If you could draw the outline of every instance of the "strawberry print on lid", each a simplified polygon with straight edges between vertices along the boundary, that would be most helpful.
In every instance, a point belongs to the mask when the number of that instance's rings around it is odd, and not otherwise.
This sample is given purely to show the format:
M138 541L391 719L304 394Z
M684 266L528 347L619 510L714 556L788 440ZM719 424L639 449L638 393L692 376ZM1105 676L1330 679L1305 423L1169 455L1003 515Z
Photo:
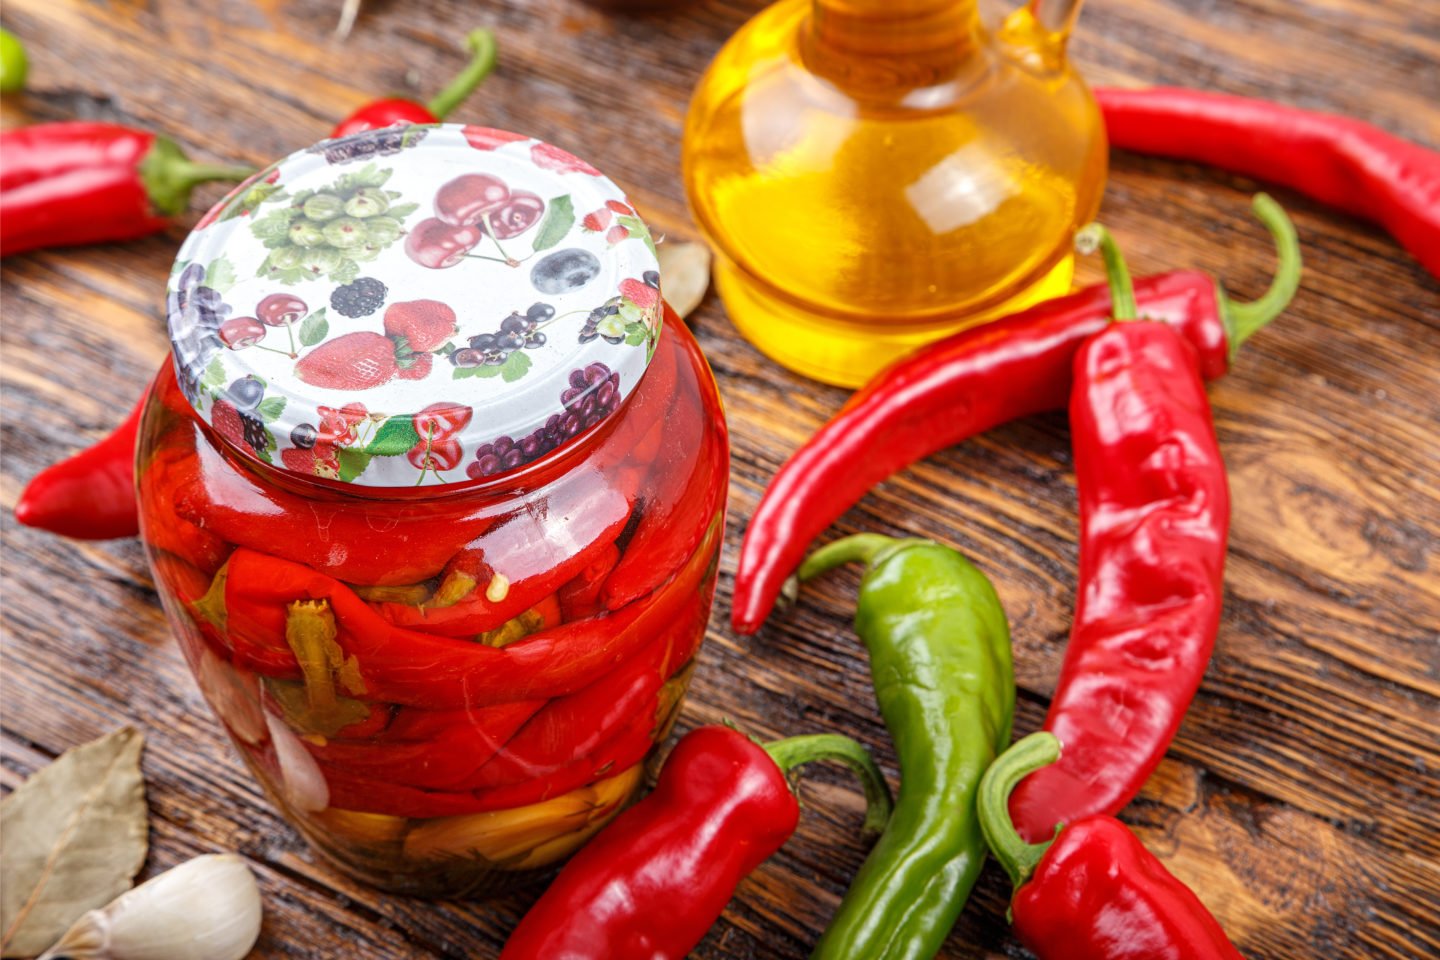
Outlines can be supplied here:
M172 273L166 303L176 377L217 440L276 468L328 480L379 488L469 482L496 476L543 457L587 432L618 409L643 374L659 334L662 311L658 264L650 231L615 184L570 151L519 134L487 128L435 125L391 128L323 142L266 168L249 187L224 199L186 240Z

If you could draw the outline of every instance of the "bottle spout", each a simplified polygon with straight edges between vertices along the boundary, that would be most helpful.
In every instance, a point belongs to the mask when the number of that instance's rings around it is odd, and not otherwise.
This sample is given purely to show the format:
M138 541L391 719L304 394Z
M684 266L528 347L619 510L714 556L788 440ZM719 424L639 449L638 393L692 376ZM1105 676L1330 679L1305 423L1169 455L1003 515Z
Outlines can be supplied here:
M1083 0L1029 0L1024 5L1010 14L1004 21L999 32L999 39L1015 58L1031 67L1052 72L1062 72L1066 66L1066 48Z

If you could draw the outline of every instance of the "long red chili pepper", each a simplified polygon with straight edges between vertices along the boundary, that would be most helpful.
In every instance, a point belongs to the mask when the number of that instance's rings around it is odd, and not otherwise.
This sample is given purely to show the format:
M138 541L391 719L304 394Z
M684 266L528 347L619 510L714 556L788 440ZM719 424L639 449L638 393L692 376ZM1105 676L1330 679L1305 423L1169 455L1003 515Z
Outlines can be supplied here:
M144 396L118 428L96 444L41 471L25 487L15 505L15 517L19 523L77 539L106 539L133 536L138 533L135 486L135 457L136 438L144 404Z
M570 862L517 926L501 952L501 960L634 960L679 960L687 956L726 906L740 880L782 846L798 825L799 807L786 777L800 763L826 759L843 761L860 775L867 796L867 829L878 830L889 817L889 796L882 777L865 749L848 738L832 735L797 737L761 747L730 728L711 726L694 730L677 744L659 775L655 790L599 833Z
M1081 343L1107 326L1112 299L1104 283L1036 306L1002 320L961 332L911 354L872 380L786 462L769 485L746 530L737 569L731 618L736 631L752 634L763 623L789 575L797 567L810 543L879 481L917 460L1013 419L1065 406L1070 390L1072 361ZM1201 373L1210 380L1223 375L1236 348L1286 308L1299 284L1300 252L1293 226L1275 201L1262 194L1255 197L1254 210L1275 238L1280 263L1270 288L1259 300L1244 304L1232 302L1209 276L1197 271L1179 271L1139 280L1135 296L1144 315L1173 325L1195 350Z
M1062 757L1061 743L1051 733L1037 732L1017 742L992 764L979 785L978 817L990 849L1010 875L1015 890L1010 913L1017 937L1041 960L1241 960L1241 955L1200 900L1156 859L1122 823L1109 816L1089 816L1064 825L1053 839L1034 845L1023 842L1007 815L1007 799L1016 782Z
M484 29L477 29L466 35L465 42L472 55L470 63L449 85L426 104L403 98L388 98L369 103L358 109L337 125L329 135L333 138L385 127L398 123L417 124L431 124L440 122L478 86L496 66L497 50L494 34Z
M242 180L254 172L246 168L190 162L174 142L151 133L114 124L76 121L35 125L0 133L0 153L6 158L0 173L0 257L34 249L128 240L163 230L187 207L193 186L212 180Z
M1359 120L1254 99L1180 88L1120 89L1096 89L1111 146L1143 153L1206 163L1230 171L1288 186L1314 199L1382 225L1433 274L1440 278L1440 152L1421 147Z
M1137 320L1131 283L1117 245L1098 225L1080 236L1099 242L1112 288L1114 322L1087 340L1076 354L1069 412L1079 508L1079 563L1076 610L1066 656L1044 726L1067 746L1062 760L1027 779L1012 796L1011 808L1018 830L1033 842L1047 837L1055 824L1093 814L1114 814L1134 797L1168 748L1208 665L1219 623L1230 505L1227 480L1194 350L1173 328L1161 322Z

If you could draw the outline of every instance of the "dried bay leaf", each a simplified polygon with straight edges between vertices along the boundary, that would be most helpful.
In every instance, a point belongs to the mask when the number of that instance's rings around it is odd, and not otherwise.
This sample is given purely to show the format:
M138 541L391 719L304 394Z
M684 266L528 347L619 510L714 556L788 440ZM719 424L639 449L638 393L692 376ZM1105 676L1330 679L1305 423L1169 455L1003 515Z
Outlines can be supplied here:
M710 283L711 265L711 253L703 243L687 242L666 242L659 245L657 252L662 280L662 290L665 300L682 319L688 316L702 301Z
M76 919L91 909L102 907L130 888L146 857L148 833L144 786L139 767L143 736L129 727L68 751L0 801L0 860L3 864L3 880L0 884L0 957L35 957L57 940Z

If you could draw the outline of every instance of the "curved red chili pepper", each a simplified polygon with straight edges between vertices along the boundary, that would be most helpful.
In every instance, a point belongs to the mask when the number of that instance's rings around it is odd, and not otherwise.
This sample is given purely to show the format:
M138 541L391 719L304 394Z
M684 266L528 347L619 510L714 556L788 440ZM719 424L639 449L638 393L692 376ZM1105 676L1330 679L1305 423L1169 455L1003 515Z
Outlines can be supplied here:
M603 608L599 598L604 583L622 556L619 550L612 542L598 553L575 577L559 589L558 597L563 619L567 621L593 616Z
M363 699L440 708L457 708L564 695L578 690L641 648L646 640L664 629L697 591L713 562L721 524L713 518L706 540L673 582L651 600L610 614L549 629L500 648L398 628L382 619L346 585L309 567L244 548L236 550L226 565L223 589L226 631L234 664L278 679L299 679L302 673L285 635L289 606L298 601L326 600L338 626L337 641L347 658L354 658L364 687Z
M1042 960L1243 960L1216 920L1189 888L1173 876L1120 821L1108 816L1089 816L1063 826L1053 840L1033 845L1022 842L1006 814L1007 795L1020 778L1053 762L1062 751L1054 735L1038 732L1019 741L994 762L981 783L978 806L980 821L989 847L1010 875L1014 886L1011 914L1017 937Z
M1079 563L1076 612L1063 666L1044 726L1066 745L1063 758L1023 781L1010 800L1016 827L1031 842L1047 838L1055 824L1094 814L1114 814L1134 797L1168 748L1208 665L1219 623L1230 504L1226 474L1193 348L1169 325L1136 319L1119 248L1099 230L1115 294L1114 323L1085 342L1076 354L1069 414L1079 506Z
M501 960L549 960L582 957L592 960L683 960L727 905L738 883L784 844L798 825L799 808L786 776L791 767L820 758L841 760L860 773L867 794L867 828L878 829L889 816L889 797L882 777L863 748L843 736L799 737L762 747L731 728L708 725L681 739L666 761L653 792L606 827L574 857L517 926L501 952Z
M472 54L470 64L443 90L426 105L405 98L390 98L373 101L356 110L332 130L330 136L336 138L401 123L408 124L431 124L440 122L476 88L496 66L497 50L494 36L489 30L477 29L466 35L465 44Z
M811 542L874 485L908 464L1012 419L1064 406L1069 393L1072 363L1082 341L1106 327L1112 300L1104 284L1041 304L1004 319L963 331L922 349L887 369L854 395L841 410L784 464L768 487L747 528L736 573L731 619L737 632L752 633L760 627ZM1299 249L1293 226L1272 199L1259 195L1254 208L1276 240L1280 264L1270 290L1251 305L1231 302L1208 275L1194 271L1174 272L1137 281L1135 296L1145 316L1171 323L1196 351L1201 371L1208 379L1222 375L1239 344L1285 309L1299 284Z
M1440 154L1355 119L1248 98L1179 88L1122 89L1100 88L1094 91L1105 119L1111 147L1209 164L1233 172L1285 185L1323 203L1379 223L1434 275L1440 278Z
M128 240L164 230L187 207L193 186L213 180L242 180L254 172L247 168L202 164L189 161L173 140L115 124L76 121L41 124L0 132L0 152L6 160L0 173L0 257L44 247L67 246Z
M475 540L463 551L487 569L468 572L448 567L437 596L453 583L471 588L459 599L437 607L433 600L420 604L378 603L374 608L386 620L396 625L454 637L469 637L499 627L559 589L613 545L630 518L633 495L604 483L585 484L569 482L557 484L548 501L546 516L567 517L566 536L563 542L547 534L547 518L525 510L509 517Z
M25 487L15 505L15 517L19 523L73 538L96 540L135 536L138 532L136 501L135 456L136 438L145 401L143 397L117 429L95 444L41 471Z

